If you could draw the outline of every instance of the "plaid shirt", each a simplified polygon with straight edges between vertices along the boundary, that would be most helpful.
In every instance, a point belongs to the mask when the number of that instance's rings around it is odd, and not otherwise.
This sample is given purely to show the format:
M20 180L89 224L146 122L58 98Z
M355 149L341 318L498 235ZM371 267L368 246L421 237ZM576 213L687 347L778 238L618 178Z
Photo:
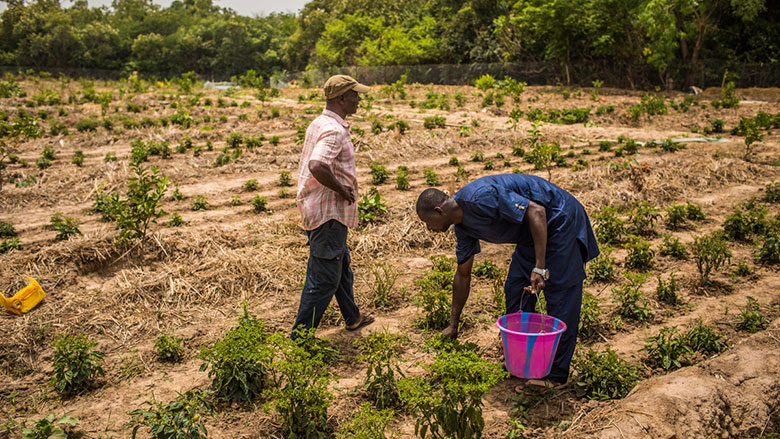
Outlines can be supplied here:
M334 219L351 228L357 227L358 221L357 203L348 204L338 193L322 185L314 178L309 169L309 161L318 160L329 166L336 179L345 186L352 187L356 198L358 190L354 148L350 138L349 125L337 114L327 109L308 126L301 156L298 180L297 205L301 214L304 230L313 230L329 220Z

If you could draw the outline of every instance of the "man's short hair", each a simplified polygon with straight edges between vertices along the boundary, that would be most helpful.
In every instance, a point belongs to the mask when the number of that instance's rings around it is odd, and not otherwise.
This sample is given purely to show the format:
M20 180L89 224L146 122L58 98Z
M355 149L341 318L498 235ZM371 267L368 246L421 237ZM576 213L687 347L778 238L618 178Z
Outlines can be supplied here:
M418 216L429 213L434 211L434 208L440 206L449 198L448 195L440 190L433 188L427 188L419 196L416 205L416 209Z

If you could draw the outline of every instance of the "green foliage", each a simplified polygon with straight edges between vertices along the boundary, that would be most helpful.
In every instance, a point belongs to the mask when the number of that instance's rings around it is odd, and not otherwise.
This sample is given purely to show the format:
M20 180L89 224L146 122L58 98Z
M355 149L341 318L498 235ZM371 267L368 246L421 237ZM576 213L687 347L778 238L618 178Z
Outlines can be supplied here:
M629 393L640 379L639 367L619 357L616 352L607 345L603 353L591 349L583 356L574 359L574 367L577 371L576 382L586 398L593 400L621 399Z
M21 242L18 238L15 237L11 238L6 238L0 239L0 254L4 254L12 250L22 250L22 246Z
M353 342L362 351L357 360L367 364L366 377L362 388L374 402L378 409L384 409L397 406L400 402L397 380L404 377L400 367L400 348L404 338L386 331L373 333L369 337Z
M429 186L435 186L439 184L439 181L438 174L434 172L432 168L425 168L423 171L426 182Z
M651 243L643 240L637 236L631 235L629 242L622 246L628 250L626 258L626 267L645 271L651 269L654 265L654 259L655 253L651 248Z
M475 277L479 278L488 279L494 279L494 280L502 278L504 274L503 271L496 264L489 260L473 265L472 273Z
M76 150L73 157L71 161L76 166L80 167L83 165L84 157L85 157L83 151L79 150Z
M599 256L594 259L588 264L587 269L588 279L595 282L608 282L615 279L616 269L616 259L612 255L614 248L607 246L602 246L600 249L601 252Z
M734 241L750 242L754 235L760 235L764 234L769 225L766 217L768 213L766 207L759 205L752 205L745 211L739 208L725 218L723 225L725 238Z
M740 320L737 325L737 328L748 333L754 333L766 329L769 323L768 319L761 313L761 306L755 298L748 296L746 306L740 310L739 316Z
M3 221L0 221L0 238L14 237L17 236L17 232L13 224L7 223Z
M267 197L256 194L252 201L252 204L254 213L259 213L268 211L267 204Z
M389 173L386 167L382 165L379 162L375 161L371 162L369 166L373 185L379 185L384 184L389 177Z
M72 236L82 234L79 229L79 223L76 219L69 217L63 217L60 212L53 214L50 220L51 228L58 232L54 239L58 241L67 240Z
M202 195L195 195L191 203L191 210L196 211L202 211L207 209L208 205L206 196Z
M780 182L773 181L765 186L764 201L771 203L776 203L780 202Z
M456 352L443 351L438 354L432 364L425 366L429 373L428 379L418 378L405 379L400 381L401 398L416 416L415 434L424 439L430 434L432 438L443 439L447 438L474 439L481 437L484 426L484 420L482 416L482 397L500 380L506 377L508 373L501 371L501 365L490 363L475 352L465 350Z
M226 140L227 147L228 146L232 148L240 148L244 141L244 138L242 134L237 132L232 132L228 137Z
M254 191L258 190L259 186L258 180L254 179L250 179L245 182L243 186L245 191Z
M50 383L62 394L70 395L93 387L97 378L106 374L102 365L105 354L92 348L98 346L96 342L87 338L84 334L61 336L55 343L53 366L54 373Z
M722 232L716 231L706 235L695 237L691 247L692 252L697 265L697 268L700 274L700 279L702 284L709 284L710 280L709 276L713 270L717 270L724 265L730 263L730 259L732 254L727 245Z
M622 317L635 320L641 322L649 318L652 314L648 301L640 290L647 278L647 275L642 274L626 273L625 276L628 281L627 285L622 285L618 287L612 288L612 295L615 301L617 314Z
M167 177L159 173L159 168L153 167L151 171L141 168L139 164L134 164L130 167L136 174L128 181L128 188L125 199L119 199L118 195L114 195L107 199L109 215L116 219L119 235L116 241L123 246L135 239L144 240L151 223L155 223L158 218L167 214L159 205L165 195L169 182Z
M593 341L597 340L597 336L605 329L605 324L603 320L603 310L600 305L600 300L592 294L588 292L584 292L582 301L581 314L578 330L578 334L581 339L587 341Z
M726 343L723 339L722 334L718 331L714 325L705 325L700 317L694 327L689 330L685 335L687 343L691 349L696 352L701 352L707 354L712 354L721 352L726 349Z
M91 118L85 118L76 122L75 127L80 132L92 132L96 131L98 124L98 120Z
M403 134L411 128L409 123L407 121L400 119L399 119L394 122L390 124L386 127L390 130L397 129L399 133L399 134Z
M284 171L280 171L278 184L282 187L287 187L292 186L291 178L291 174L290 171L282 170Z
M59 425L73 426L78 425L81 421L68 415L62 415L58 420L56 415L51 414L36 422L32 428L23 428L22 433L22 439L67 439L69 434Z
M496 84L495 80L490 74L485 74L480 77L474 81L475 87L484 92L486 92L494 88Z
M688 364L694 351L691 348L685 336L679 333L676 327L664 327L659 330L658 335L646 339L646 345L642 350L647 351L647 364L652 367L659 367L665 370L669 370L676 369Z
M385 199L382 199L376 187L371 187L367 195L363 195L361 200L358 201L358 215L360 223L364 225L375 222L381 219L387 211L387 207L384 203Z
M658 284L656 288L656 296L659 301L672 306L675 306L679 304L679 299L677 293L679 290L679 286L675 278L675 273L671 271L668 282L663 280L660 275L657 276Z
M469 159L473 162L483 162L484 160L484 152L481 150L477 150L471 155L471 159Z
M173 125L178 125L184 128L190 128L190 127L194 121L188 112L184 110L181 110L174 113L170 116L170 123Z
M654 234L654 228L655 222L659 219L660 214L657 208L652 204L648 202L636 202L633 209L629 215L629 221L635 234L646 236Z
M392 409L377 410L373 408L370 403L364 403L360 407L349 419L347 423L343 425L340 432L336 435L336 439L386 439L385 431L389 422L393 419L394 413Z
M449 323L451 312L451 305L452 283L455 272L454 259L448 258L442 255L435 255L430 258L433 263L433 267L425 272L425 277L414 283L422 290L415 300L417 304L425 314L416 321L418 326L432 330L444 329Z
M756 260L759 262L769 264L776 264L780 263L780 230L775 226L765 232L764 240L756 251Z
M389 297L400 274L396 267L387 263L379 262L372 265L370 269L372 280L369 284L369 288L372 296L372 305L378 308L383 308L389 305L390 301Z
M594 232L600 243L608 245L614 243L622 241L625 235L625 221L621 219L617 216L617 209L614 208L604 207L600 213L594 216L595 229Z
M223 339L219 340L211 347L203 347L198 357L205 362L199 367L202 372L210 367L208 375L212 380L211 386L219 397L229 401L253 401L269 388L269 380L271 380L271 368L274 350L269 341L269 336L265 323L249 313L244 305L243 313L238 320L238 325L226 333Z
M153 399L143 403L146 407L133 410L129 412L131 418L124 428L132 428L131 438L135 439L138 431L141 427L145 427L153 439L206 439L207 431L201 419L201 414L211 414L215 411L209 399L212 393L211 391L190 391L184 393L179 393L176 399L166 404Z
M408 168L402 165L397 168L397 174L395 179L396 183L396 188L399 190L405 191L410 189L410 186L408 176Z
M424 118L424 129L446 128L446 119L442 116L430 116Z
M158 361L178 363L183 359L184 353L182 345L183 339L167 334L162 334L156 340L155 338L154 346L157 352Z
M327 410L334 396L328 389L333 378L326 364L323 350L311 349L315 342L313 329L298 332L299 337L292 341L286 334L276 333L271 338L271 342L279 353L272 364L275 375L275 386L269 389L266 396L272 401L269 405L273 407L280 417L282 436L290 438L325 439L330 437L327 425Z
M168 226L172 227L176 227L180 226L184 224L184 222L181 216L177 213L173 213L168 223Z
M642 115L647 115L648 119L651 119L651 116L667 114L667 109L664 97L656 95L647 94L641 98L641 103L629 107L630 118L635 121L639 121Z

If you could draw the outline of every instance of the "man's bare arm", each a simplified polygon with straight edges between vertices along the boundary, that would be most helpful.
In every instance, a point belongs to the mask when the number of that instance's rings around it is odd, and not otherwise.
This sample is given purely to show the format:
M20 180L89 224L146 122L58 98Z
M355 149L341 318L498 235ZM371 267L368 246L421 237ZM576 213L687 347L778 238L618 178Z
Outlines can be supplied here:
M530 201L524 218L528 222L534 244L536 262L535 267L541 269L546 268L547 221L545 208L537 203ZM538 294L543 289L545 285L544 279L537 273L530 273L530 277L531 285L527 289L534 294Z
M470 293L470 286L472 266L474 257L472 256L463 263L458 265L453 282L452 308L449 326L442 331L443 335L452 338L456 338L458 333L458 327L461 313Z

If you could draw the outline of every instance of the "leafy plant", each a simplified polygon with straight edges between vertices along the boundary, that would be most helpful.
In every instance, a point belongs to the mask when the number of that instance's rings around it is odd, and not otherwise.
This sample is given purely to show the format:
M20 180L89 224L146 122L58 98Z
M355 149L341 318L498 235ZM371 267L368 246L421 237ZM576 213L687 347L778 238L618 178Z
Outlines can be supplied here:
M769 322L767 318L761 313L761 306L755 298L748 296L746 305L741 310L739 315L740 319L737 325L737 328L749 333L755 333L764 329L768 326Z
M433 330L442 329L448 325L451 312L451 305L452 283L455 272L454 259L448 258L442 255L435 255L430 258L433 263L433 267L425 272L425 278L416 281L416 285L422 290L415 300L418 306L422 308L424 315L416 321L419 326Z
M592 294L588 292L584 292L582 301L581 314L578 330L578 334L583 340L590 341L596 340L598 335L605 329L605 324L602 317L603 311L600 305L600 300Z
M475 264L472 270L472 274L476 277L486 279L498 279L503 277L503 272L493 261L487 260L480 263Z
M202 211L207 209L208 205L206 196L202 195L195 195L191 203L191 210L196 211Z
M280 171L279 180L279 186L283 187L287 187L292 186L291 178L291 174L290 171L282 170L284 171Z
M55 343L53 366L54 374L51 380L52 385L61 393L68 395L93 387L98 376L104 376L105 372L102 365L105 354L92 348L98 346L96 342L87 338L84 334L61 336Z
M12 238L8 238L0 239L0 254L3 254L12 250L22 250L22 246L21 242L18 238L14 237Z
M378 409L384 409L396 406L400 403L397 380L404 377L399 364L401 344L404 338L386 331L374 333L368 337L354 342L362 353L357 360L367 364L367 370L363 390L368 393Z
M659 330L658 335L646 339L647 342L642 350L647 351L647 364L653 367L659 367L665 370L670 370L682 367L684 365L689 364L690 358L694 352L691 348L686 337L680 334L676 327L664 327Z
M358 203L358 215L360 223L364 225L378 220L387 212L387 208L376 187L370 187L368 195L363 195L361 200Z
M147 407L133 410L129 412L131 419L124 428L132 428L131 438L135 439L138 431L141 427L145 427L153 439L206 439L207 431L201 419L201 414L212 414L214 409L209 399L212 393L211 391L188 391L184 393L179 393L176 399L166 404L153 399L144 403Z
M243 186L246 191L255 191L259 188L259 184L257 180L255 179L250 179L245 182Z
M484 426L484 420L482 416L482 397L500 380L506 377L507 373L502 371L500 365L489 362L473 351L443 351L438 354L432 364L425 366L430 374L427 380L422 378L403 379L399 383L402 399L416 415L415 434L424 439L430 434L433 438L443 439L448 438L468 439L481 437Z
M628 250L626 258L626 265L627 267L639 270L648 270L652 268L654 264L654 257L655 253L651 248L651 242L643 241L640 237L632 235L629 242L622 246Z
M610 255L615 251L612 247L606 246L602 246L600 255L589 263L587 267L588 279L595 282L608 282L614 280L616 272L616 259Z
M688 345L693 351L711 354L721 352L726 349L726 344L723 338L714 325L705 325L700 317L698 318L695 326L685 334L685 338Z
M82 234L79 229L79 224L76 219L69 217L63 217L60 212L53 214L50 220L51 227L58 232L54 239L58 241L67 240L72 236Z
M435 173L432 168L425 168L423 172L426 182L429 186L435 186L439 184L439 181L438 174Z
M159 361L176 363L182 361L184 354L182 343L183 339L167 334L162 334L154 341L154 346L157 351L157 357Z
M688 260L688 253L685 246L680 242L680 239L669 234L665 234L663 237L663 241L659 249L659 253L664 256L669 256L681 260Z
M619 242L624 239L625 231L625 221L621 219L617 216L617 209L614 208L604 207L600 213L594 216L595 229L595 233L600 243L608 245L612 243Z
M639 367L619 357L616 352L607 345L603 353L590 349L585 355L574 360L574 367L577 371L576 380L577 385L588 399L597 400L621 399L629 393L640 379Z
M424 128L426 129L445 128L446 124L446 119L442 116L430 116L424 118Z
M386 439L385 431L388 424L395 414L392 409L377 410L372 407L370 403L364 403L360 407L349 419L347 423L343 425L340 432L336 435L336 439Z
M253 211L256 213L267 212L267 199L265 196L255 195L252 202L253 207Z
M177 213L173 213L168 223L168 226L172 227L176 227L180 226L184 224L184 222L181 216Z
M395 179L396 183L396 188L399 190L405 191L410 189L410 186L408 176L408 168L402 165L397 168L397 174Z
M660 215L659 211L655 206L648 202L636 202L629 216L629 221L635 233L644 236L654 234L654 226Z
M17 232L13 224L7 223L3 221L0 221L0 238L14 237L17 236Z
M642 274L626 273L625 276L629 283L612 289L612 295L615 301L617 314L622 317L632 319L640 322L649 318L652 314L649 303L640 290L646 281L647 275Z
M729 263L732 255L723 236L723 233L717 231L706 235L695 237L691 247L692 252L696 261L697 267L700 274L700 279L702 284L709 284L710 280L709 276L713 270L717 270L722 266Z
M474 162L483 162L484 160L484 152L481 150L476 150L471 156L471 161Z
M389 177L389 173L386 167L382 165L378 162L375 161L370 163L370 171L372 178L372 184L376 185L380 185L386 182Z
M67 439L68 435L64 429L59 425L75 426L79 424L79 420L68 415L63 415L58 418L55 414L51 414L41 419L31 428L23 428L22 433L22 439Z
M764 233L768 226L768 222L766 218L767 210L764 206L754 205L744 211L739 208L725 218L723 225L725 238L734 241L751 242L753 235L759 235Z
M661 276L657 276L658 284L656 288L656 296L659 301L672 306L679 304L679 299L677 293L679 290L679 286L676 281L674 272L671 272L668 281L664 281Z
M764 240L756 251L756 260L759 262L769 264L776 264L780 263L780 231L775 227L765 233Z
M275 376L275 384L267 393L267 397L271 400L270 404L280 416L281 427L283 436L290 438L325 439L329 437L327 422L327 410L333 398L333 394L327 389L333 378L325 362L323 351L318 349L311 349L314 342L314 330L299 330L297 339L292 340L285 334L277 333L272 336L271 341L279 353L273 364Z
M212 380L212 387L218 396L229 401L252 401L258 397L268 388L271 378L271 367L274 351L269 342L269 337L265 323L249 313L244 305L243 313L239 318L237 326L226 333L224 338L218 341L211 347L202 348L198 357L204 361L199 370L204 371L210 367L208 375Z
M151 171L143 169L136 164L130 167L136 174L128 181L128 188L125 199L120 199L116 195L108 199L110 215L116 218L117 226L119 230L118 243L125 245L134 239L144 240L150 224L155 223L157 219L167 214L159 205L166 193L169 182L167 177L159 173L159 168L153 167Z

